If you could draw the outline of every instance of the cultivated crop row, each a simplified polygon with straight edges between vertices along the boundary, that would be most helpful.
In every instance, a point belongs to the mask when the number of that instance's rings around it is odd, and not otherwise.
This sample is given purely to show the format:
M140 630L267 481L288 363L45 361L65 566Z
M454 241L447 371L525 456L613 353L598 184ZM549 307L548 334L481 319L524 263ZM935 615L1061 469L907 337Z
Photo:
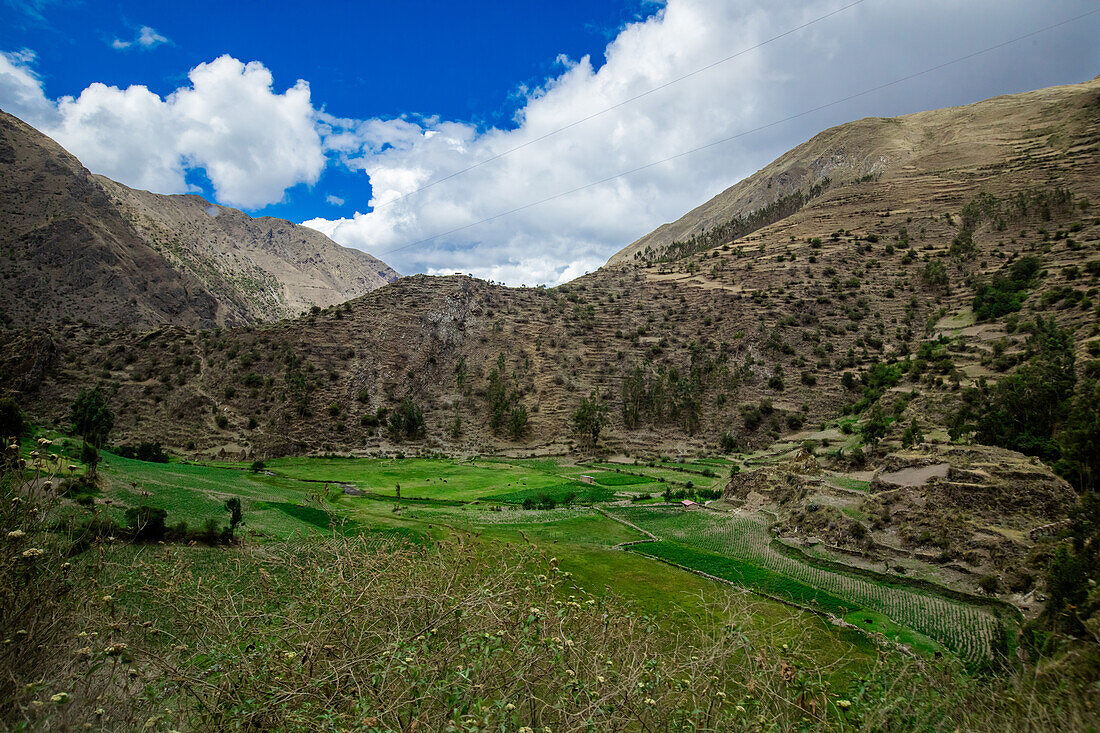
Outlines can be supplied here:
M868 578L814 565L776 551L772 546L772 538L764 521L750 517L739 517L703 512L686 512L676 509L632 507L615 509L622 517L662 538L745 562L827 593L865 609L882 614L900 624L915 630L958 652L966 658L976 659L988 656L998 629L998 621L995 615L986 609L915 589L890 585Z

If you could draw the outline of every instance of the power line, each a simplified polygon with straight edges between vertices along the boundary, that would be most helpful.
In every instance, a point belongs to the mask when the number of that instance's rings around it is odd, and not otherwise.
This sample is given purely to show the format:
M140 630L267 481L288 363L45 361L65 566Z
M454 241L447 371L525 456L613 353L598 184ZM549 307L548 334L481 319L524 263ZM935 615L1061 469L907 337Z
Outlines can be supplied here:
M582 185L474 222L378 253L383 256L417 246L572 194L660 165L805 116L852 100L974 58L1082 19L1100 12L1098 8L985 48L869 88L844 97L718 140Z
M497 154L477 162L467 167L430 182L421 187L373 207L373 210L386 207L475 169L600 116L606 113L617 109L729 61L847 10L866 1L855 0L845 6L723 58L607 107Z

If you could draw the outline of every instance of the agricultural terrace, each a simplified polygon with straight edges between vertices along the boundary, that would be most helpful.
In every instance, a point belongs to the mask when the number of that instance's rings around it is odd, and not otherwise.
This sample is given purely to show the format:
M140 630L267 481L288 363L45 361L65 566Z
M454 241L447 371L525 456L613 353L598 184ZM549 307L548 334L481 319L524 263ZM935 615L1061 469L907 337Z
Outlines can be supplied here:
M606 588L637 601L648 610L665 610L682 621L710 613L700 598L716 598L715 582L674 569L670 564L726 580L767 597L838 616L858 628L928 651L947 648L970 660L987 657L1002 630L997 614L987 606L971 604L890 578L850 572L775 546L764 519L638 503L638 499L670 487L722 488L734 463L721 459L698 459L684 462L654 461L654 465L605 462L584 464L552 459L395 459L320 457L275 459L258 472L241 465L144 462L104 453L102 490L94 509L122 525L127 508L144 505L168 511L168 523L194 527L226 522L225 501L231 497L241 499L246 537L256 541L313 535L381 533L419 540L458 532L495 541L531 544L549 549L587 587L599 592ZM766 600L761 606L780 639L812 627L817 647L833 647L835 655L851 657L867 652L857 642L803 613ZM614 547L649 539L634 527L653 533L662 541L631 544L625 554ZM553 507L532 508L526 499L554 499ZM62 441L58 444L66 460L79 446ZM71 506L71 513L90 510Z
M927 647L927 638L972 660L990 656L998 635L1004 635L998 614L988 608L959 601L882 576L881 581L855 573L844 573L806 557L794 557L794 550L779 551L764 519L706 511L687 512L667 507L614 507L609 513L657 536L663 541L633 545L630 549L749 587L764 593L836 615L857 626L885 633L896 640ZM916 636L896 627L896 623L918 632Z

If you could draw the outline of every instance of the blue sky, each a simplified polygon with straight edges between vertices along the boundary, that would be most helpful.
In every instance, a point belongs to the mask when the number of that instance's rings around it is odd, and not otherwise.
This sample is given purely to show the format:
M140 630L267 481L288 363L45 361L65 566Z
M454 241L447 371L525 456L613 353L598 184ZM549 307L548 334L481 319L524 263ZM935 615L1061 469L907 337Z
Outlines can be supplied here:
M603 49L625 23L647 17L661 8L658 4L638 1L562 0L553 3L367 2L347 2L325 10L300 2L102 2L5 0L8 23L0 24L0 50L32 49L47 97L77 95L94 81L121 87L139 84L164 97L185 83L192 67L226 54L245 61L260 60L272 73L276 89L285 89L301 78L309 81L315 104L340 117L419 115L466 121L479 126L514 127L512 116L523 99L516 93L524 85L533 86L555 73L559 54L577 58L591 53L601 64ZM249 210L299 221L323 214L333 216L363 208L371 190L368 177L329 166L315 185L299 185L289 190L285 201ZM202 169L189 171L188 182L199 186L208 198L215 197ZM143 27L151 28L167 40L145 47L136 41ZM325 201L330 195L345 199L345 205L333 206ZM115 40L132 43L125 49L115 48Z
M666 2L446 3L177 3L0 0L0 106L55 138L90 168L129 185L165 193L197 192L219 203L309 224L342 243L378 255L403 273L463 271L511 284L558 283L597 267L617 249L694 207L828 126L867 116L893 116L1047 86L1085 81L1100 73L1100 14L1095 0L672 0ZM733 141L594 186L589 184L725 137ZM900 83L890 82L1023 36L1027 38ZM681 82L668 83L741 50L746 52ZM605 109L657 87L665 87L605 114ZM475 165L474 169L425 190L424 185Z

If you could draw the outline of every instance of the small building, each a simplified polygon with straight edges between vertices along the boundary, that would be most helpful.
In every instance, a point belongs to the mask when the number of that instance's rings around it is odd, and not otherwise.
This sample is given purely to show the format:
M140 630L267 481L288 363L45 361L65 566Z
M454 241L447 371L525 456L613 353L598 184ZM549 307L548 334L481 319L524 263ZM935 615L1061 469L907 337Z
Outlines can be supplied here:
M587 475L581 475L579 480L583 483L588 484L595 484L596 482L593 476Z
M683 507L690 509L690 508L698 506L696 502L691 500L685 499L680 502Z

